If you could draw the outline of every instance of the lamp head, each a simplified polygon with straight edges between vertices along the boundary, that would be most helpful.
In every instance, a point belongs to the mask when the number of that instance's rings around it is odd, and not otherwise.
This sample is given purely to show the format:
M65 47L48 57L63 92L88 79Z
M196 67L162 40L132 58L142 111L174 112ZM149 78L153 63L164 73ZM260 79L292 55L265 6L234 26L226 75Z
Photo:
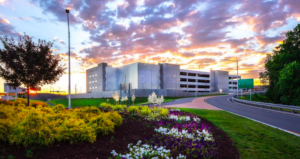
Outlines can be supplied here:
M69 14L70 9L68 8L65 10L67 14L68 12Z

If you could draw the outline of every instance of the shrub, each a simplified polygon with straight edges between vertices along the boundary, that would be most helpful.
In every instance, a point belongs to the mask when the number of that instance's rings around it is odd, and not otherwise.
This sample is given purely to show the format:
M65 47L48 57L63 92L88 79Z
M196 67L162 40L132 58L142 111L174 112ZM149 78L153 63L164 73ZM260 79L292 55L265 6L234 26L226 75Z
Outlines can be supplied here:
M113 110L113 106L111 104L107 103L104 103L104 102L100 104L99 107L101 110L107 112Z
M6 135L11 133L11 122L7 121L9 120L4 119L0 119L0 140L5 141L9 140L8 139L8 135Z
M23 99L22 99L18 99L14 101L13 104L15 106L19 106L17 105L24 104L26 107L27 101Z
M42 117L41 113L37 110L34 110L21 122L22 123L13 130L18 134L14 136L13 141L15 141L17 145L22 145L27 146L32 145L39 146L48 145L52 144L55 140L51 130L47 125L47 119Z
M113 105L113 110L116 111L118 111L120 113L126 112L127 108L127 106L121 105L115 105L114 107Z
M113 122L106 116L102 114L101 114L97 116L92 118L88 124L90 126L94 129L95 129L96 133L99 134L105 135L111 133L115 132L114 131L114 126L115 126Z
M97 115L99 115L101 113L100 109L94 106L90 107L86 107L82 109L84 113L91 113Z
M139 106L131 106L128 108L128 112L132 114L133 115L138 115L138 114L140 111Z
M11 106L13 105L13 102L12 101L2 100L1 99L1 104Z
M159 112L159 116L163 117L167 117L169 113L168 109L163 109Z
M53 107L53 111L56 113L64 112L65 110L65 109L64 105L60 104L58 104Z
M58 137L57 137L59 141L69 141L71 144L76 142L85 141L92 142L96 141L96 136L95 131L92 127L88 127L86 123L82 120L74 118L73 119L67 120L61 125L59 130L58 131Z
M47 103L43 102L31 102L30 101L29 106L35 107L35 108L39 105L43 107L48 107Z
M105 135L109 133L114 132L114 128L122 124L122 118L117 111L105 113L101 112L97 107L90 107L66 110L63 105L57 105L51 108L40 105L36 105L36 107L30 106L26 106L23 104L18 104L18 106L11 106L0 104L0 141L4 141L13 144L28 146L42 146L49 145L55 142L68 141L72 143L81 141L94 142L97 134Z
M144 106L141 111L141 115L144 116L149 116L151 112L151 111L148 106Z
M109 112L103 115L107 116L107 118L111 120L114 124L115 126L119 126L122 125L123 120L121 115L115 111L113 112Z

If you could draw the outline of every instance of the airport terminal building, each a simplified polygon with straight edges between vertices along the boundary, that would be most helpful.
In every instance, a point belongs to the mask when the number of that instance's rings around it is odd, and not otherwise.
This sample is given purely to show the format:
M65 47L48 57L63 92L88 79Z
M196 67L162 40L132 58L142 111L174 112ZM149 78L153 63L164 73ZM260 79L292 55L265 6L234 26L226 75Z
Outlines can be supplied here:
M112 93L116 91L120 91L120 93L128 93L129 85L130 84L131 95L133 93L137 96L148 96L153 91L160 95L169 96L191 96L195 95L219 92L220 88L224 92L234 92L237 88L237 79L241 76L233 75L229 75L228 71L216 70L212 70L209 72L190 70L186 70L180 69L180 65L163 63L157 64L142 63L138 62L117 68L109 66L105 63L101 63L96 67L86 70L86 94L91 94L87 97L111 97ZM77 98L82 96L76 96Z

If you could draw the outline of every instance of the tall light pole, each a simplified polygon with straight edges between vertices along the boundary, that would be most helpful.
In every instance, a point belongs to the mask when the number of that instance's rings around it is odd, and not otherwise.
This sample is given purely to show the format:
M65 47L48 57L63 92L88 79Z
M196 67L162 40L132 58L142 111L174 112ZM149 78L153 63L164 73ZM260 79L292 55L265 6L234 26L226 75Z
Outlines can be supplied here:
M69 54L68 59L69 74L68 78L69 76L69 80L68 91L69 89L68 93L69 91L68 98L68 107L70 110L71 106L71 85L70 70L71 70L70 63L70 36L69 21L69 9L67 9L65 10L67 14L68 26L68 56Z

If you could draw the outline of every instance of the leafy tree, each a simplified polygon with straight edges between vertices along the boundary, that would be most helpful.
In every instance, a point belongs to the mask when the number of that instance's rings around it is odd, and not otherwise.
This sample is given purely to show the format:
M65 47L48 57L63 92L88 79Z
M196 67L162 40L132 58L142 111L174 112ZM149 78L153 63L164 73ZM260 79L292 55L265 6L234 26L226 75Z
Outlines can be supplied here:
M260 82L265 89L269 84L269 79L267 78L269 78L266 72L260 72L259 75Z
M295 61L291 63L286 65L280 72L279 81L277 84L277 85L279 89L279 93L281 94L281 98L280 99L282 104L296 105L300 105L300 64L297 62Z
M47 84L51 84L57 81L61 77L63 73L66 68L59 64L60 59L57 55L53 55L51 49L54 43L50 42L46 42L45 40L40 40L36 43L33 42L31 37L25 35L19 37L18 42L11 38L6 37L8 36L0 37L0 41L2 42L4 48L2 50L0 47L0 77L4 78L10 86L15 88L22 85L26 87L28 96L27 104L29 105L29 92L30 88L33 88Z
M280 103L282 94L279 90L279 85L276 84L279 82L279 76L280 72L285 66L286 65L295 61L300 63L300 24L298 24L293 30L286 33L286 37L287 37L283 42L283 43L278 46L273 50L273 54L272 55L268 55L265 62L265 67L266 71L263 73L263 77L269 79L269 87L266 93L266 96L274 102L276 103ZM300 87L298 86L292 86L295 87Z

